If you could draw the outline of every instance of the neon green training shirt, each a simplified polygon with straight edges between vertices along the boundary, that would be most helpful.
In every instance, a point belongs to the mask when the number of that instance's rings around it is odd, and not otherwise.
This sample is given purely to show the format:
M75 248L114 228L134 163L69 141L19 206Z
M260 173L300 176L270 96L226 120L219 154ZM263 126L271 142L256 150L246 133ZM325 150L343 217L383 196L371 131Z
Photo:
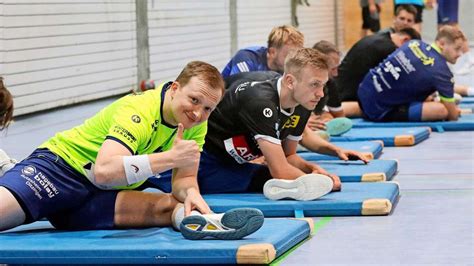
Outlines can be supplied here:
M80 125L69 130L58 133L39 147L47 148L65 160L70 166L89 179L92 183L96 184L93 169L99 149L106 139L112 139L127 147L133 155L150 154L170 150L176 134L177 128L166 123L163 119L162 112L165 93L171 83L163 83L154 90L149 90L143 93L126 95L103 109L97 114ZM196 141L202 151L207 130L207 121L184 131L183 139ZM141 185L144 181L124 187L117 187L117 189L132 189Z

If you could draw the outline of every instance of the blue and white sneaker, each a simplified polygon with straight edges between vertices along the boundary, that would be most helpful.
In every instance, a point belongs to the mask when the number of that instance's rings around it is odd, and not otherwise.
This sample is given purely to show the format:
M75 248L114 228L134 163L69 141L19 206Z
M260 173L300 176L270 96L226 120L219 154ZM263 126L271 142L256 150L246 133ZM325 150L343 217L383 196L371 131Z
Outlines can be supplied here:
M192 215L184 218L180 225L180 231L185 238L192 240L196 240L206 238L215 238L225 240L233 240L240 239L255 232L263 225L264 219L263 213L259 210L254 208L236 208L220 214Z
M331 192L333 186L333 182L331 178L325 175L319 174L305 174L294 180L272 179L268 180L264 185L263 191L266 198L271 200L288 199L293 199L303 201L315 200Z

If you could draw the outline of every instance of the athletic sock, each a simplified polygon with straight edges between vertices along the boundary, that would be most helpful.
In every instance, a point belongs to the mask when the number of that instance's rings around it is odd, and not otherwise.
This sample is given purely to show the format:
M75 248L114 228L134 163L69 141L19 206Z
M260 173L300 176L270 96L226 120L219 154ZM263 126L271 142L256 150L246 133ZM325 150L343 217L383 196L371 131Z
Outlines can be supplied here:
M179 231L180 225L184 218L185 213L184 212L184 205L180 206L182 207L176 207L179 209L177 209L173 212L172 223L173 228ZM190 215L202 215L200 212L193 210Z

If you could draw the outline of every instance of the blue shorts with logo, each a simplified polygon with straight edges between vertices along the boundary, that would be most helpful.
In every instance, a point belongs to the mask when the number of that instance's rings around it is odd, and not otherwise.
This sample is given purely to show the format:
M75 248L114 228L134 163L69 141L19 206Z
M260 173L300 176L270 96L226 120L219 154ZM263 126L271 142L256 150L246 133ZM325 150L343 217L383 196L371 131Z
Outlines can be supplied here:
M459 1L457 0L438 0L438 4L437 19L438 24L451 24L458 23L458 17Z
M198 175L198 183L201 194L232 193L255 192L262 192L263 184L271 177L267 167L263 165L250 163L241 164L220 159L216 156L204 150L201 154ZM167 193L171 192L171 183L172 171L170 170L160 174L160 178L149 178L143 187L150 187L157 188Z
M27 216L25 223L29 223L45 217L58 229L77 230L104 229L110 229L114 227L114 216L115 202L118 191L101 190L88 181L84 176L71 167L61 158L47 149L36 149L29 157L22 161L0 178L0 185L8 189L15 197Z

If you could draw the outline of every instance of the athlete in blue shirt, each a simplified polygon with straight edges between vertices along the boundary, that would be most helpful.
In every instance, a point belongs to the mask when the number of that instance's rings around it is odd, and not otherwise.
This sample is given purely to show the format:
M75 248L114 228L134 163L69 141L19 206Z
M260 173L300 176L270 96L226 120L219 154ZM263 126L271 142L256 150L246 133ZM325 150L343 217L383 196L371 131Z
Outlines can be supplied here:
M378 66L370 70L360 85L358 92L359 99L363 112L368 119L375 121L418 121L449 120L458 120L459 112L454 101L454 85L453 76L446 62L454 64L462 53L463 42L466 40L464 34L457 28L450 26L441 27L434 43L430 45L418 40L412 40L395 51ZM439 94L442 102L428 102L424 100L436 90Z
M268 37L267 47L259 46L250 47L239 50L236 54L228 63L222 72L224 78L237 73L257 71L267 71L271 70L283 74L284 60L289 52L303 47L304 41L304 37L302 33L292 26L285 25L273 28Z

